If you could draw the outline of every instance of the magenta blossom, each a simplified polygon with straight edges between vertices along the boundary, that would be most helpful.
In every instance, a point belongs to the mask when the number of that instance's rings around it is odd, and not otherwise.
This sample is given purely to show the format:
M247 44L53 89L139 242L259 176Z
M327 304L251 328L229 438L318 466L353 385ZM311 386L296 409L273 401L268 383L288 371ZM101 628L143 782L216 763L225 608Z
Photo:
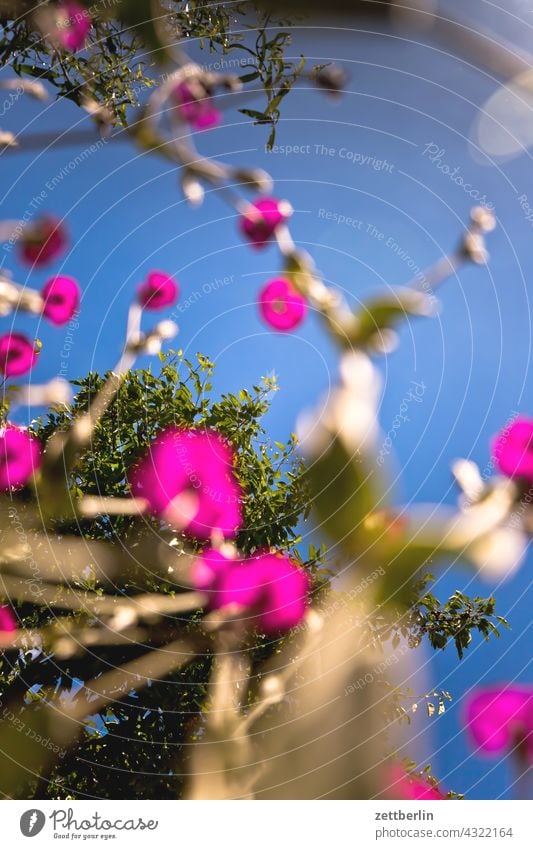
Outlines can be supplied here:
M174 304L179 294L179 287L176 281L166 273L158 271L153 271L148 274L146 281L138 288L138 298L139 302L145 309L158 310Z
M533 763L533 686L505 686L478 690L468 702L466 710L466 727L475 744L485 753L489 755L503 754L507 750L518 747L525 752L529 760Z
M217 570L211 592L211 608L220 609L234 604L247 609L242 615L267 634L274 634L291 629L301 622L305 614L308 602L309 578L303 570L292 563L288 556L280 556L266 553Z
M261 315L267 325L278 331L291 331L301 324L307 312L307 304L305 298L295 290L290 281L284 278L279 278L271 281L264 286L259 295L259 307Z
M10 608L6 606L0 606L0 633L6 633L10 634L15 632L17 629L17 623L13 614Z
M19 376L31 370L35 364L38 356L38 351L35 345L24 334L13 332L5 334L0 337L0 372L7 378Z
M5 491L25 485L33 474L39 469L41 461L41 447L39 441L25 430L8 424L0 432L0 490Z
M39 266L53 261L64 252L68 244L68 238L65 227L57 217L52 215L44 215L24 228L19 239L20 259L27 264Z
M51 35L54 41L67 51L74 52L83 47L87 39L92 25L91 16L84 6L74 0L64 0L64 2L56 2L54 9L54 29Z
M55 325L62 325L70 321L73 316L79 308L80 292L80 288L77 282L73 278L65 276L57 276L50 279L44 286L41 293L43 300L43 315Z
M234 453L227 441L214 431L184 430L177 428L168 428L155 440L149 451L132 472L130 482L133 495L147 500L151 511L161 516L174 526L198 538L208 539L216 530L228 537L234 537L242 523L242 493L233 471Z
M216 108L204 87L197 81L179 83L173 88L172 95L181 117L196 130L204 130L217 126L221 120L221 113Z
M218 579L223 573L233 566L235 566L238 561L225 555L219 550L215 548L206 548L202 552L195 560L192 569L191 577L193 585L200 591L208 591L214 587Z
M387 795L391 798L395 798L404 800L429 801L446 799L445 795L435 786L430 783L427 779L418 775L411 775L398 765L395 765L390 771L389 779L391 785L388 789Z
M240 229L244 236L257 248L265 246L272 238L278 226L284 224L291 215L293 211L289 202L285 200L279 200L272 198L263 198L250 205L240 220Z
M533 483L533 420L525 417L519 417L501 431L495 439L492 446L492 455L496 465L502 473L510 477L521 477Z

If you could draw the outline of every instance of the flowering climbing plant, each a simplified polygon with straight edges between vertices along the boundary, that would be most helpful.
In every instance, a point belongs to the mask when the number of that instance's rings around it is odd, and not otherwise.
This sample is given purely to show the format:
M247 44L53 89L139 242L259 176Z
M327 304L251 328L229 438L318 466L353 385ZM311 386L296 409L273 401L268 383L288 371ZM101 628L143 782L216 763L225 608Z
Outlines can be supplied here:
M461 793L398 757L394 728L415 711L419 697L396 686L390 658L401 645L412 651L422 642L463 655L476 632L489 639L504 625L492 596L472 599L459 592L442 603L431 592L433 573L443 563L461 561L490 582L520 568L532 527L527 493L533 482L532 421L525 414L504 427L491 448L498 473L486 480L472 461L458 460L452 470L460 492L455 510L407 508L390 501L388 471L379 452L380 355L397 345L396 325L412 317L431 318L438 286L464 264L487 264L486 238L496 225L492 211L476 206L455 250L418 281L377 293L356 310L318 274L312 258L294 242L290 228L293 208L262 169L219 161L201 155L202 134L224 119L215 97L259 80L266 96L265 110L240 110L269 129L272 144L282 98L303 77L336 95L346 79L340 69L314 68L284 58L290 35L256 10L257 40L237 39L231 48L248 56L246 74L207 71L183 51L190 33L222 51L230 50L231 22L224 7L201 3L87 5L57 0L35 10L32 3L11 4L0 55L40 98L43 80L89 112L104 135L121 121L140 151L162 154L176 169L184 197L193 208L203 204L206 188L216 190L234 210L240 235L255 252L274 244L279 250L279 273L257 291L257 310L269 330L290 333L313 311L338 350L338 381L328 396L300 416L296 433L283 444L270 442L261 423L278 384L272 377L234 394L211 397L212 362L205 355L189 362L174 340L179 328L163 314L178 301L184 282L155 267L132 293L122 355L108 374L89 373L70 387L58 379L43 386L19 384L47 350L14 328L0 333L0 369L3 379L0 473L2 536L0 630L2 707L0 749L5 759L0 786L5 795L57 798L146 795L145 775L154 774L150 795L193 798L270 798L280 786L288 797L340 796L443 800ZM522 765L532 760L533 687L500 684L465 700L465 724L473 747L494 757L511 748ZM0 313L4 318L23 311L62 327L83 307L83 284L64 274L51 276L40 291L18 284L5 268L0 279ZM71 240L66 223L48 214L30 222L2 221L0 238L16 244L20 259L31 268L52 267ZM133 73L133 59L148 48L167 70L140 106L130 86L153 84L142 62ZM113 97L109 52L126 67L121 97ZM45 406L47 413L26 427L15 422L22 404ZM301 536L310 521L320 526L321 544L304 551ZM331 701L353 681L369 682L355 700ZM452 698L444 690L427 695L430 713ZM24 748L13 728L25 727L39 744ZM159 370L135 365L141 354L157 358ZM327 732L331 744L326 765L319 737ZM249 21L249 3L235 13ZM126 106L139 107L130 120Z

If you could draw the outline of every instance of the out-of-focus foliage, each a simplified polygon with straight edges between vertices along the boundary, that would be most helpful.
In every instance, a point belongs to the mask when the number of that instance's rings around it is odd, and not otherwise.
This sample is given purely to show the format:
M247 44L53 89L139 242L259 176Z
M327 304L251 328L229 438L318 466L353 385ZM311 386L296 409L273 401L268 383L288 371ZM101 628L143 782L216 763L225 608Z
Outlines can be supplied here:
M150 369L130 371L107 414L96 425L90 448L77 468L71 487L73 495L105 495L119 497L128 495L126 474L161 429L172 424L185 427L202 426L215 429L228 438L237 451L238 461L237 471L245 491L245 529L241 531L237 542L242 552L251 553L258 548L292 545L295 539L294 530L300 516L308 511L309 505L303 478L303 464L295 451L295 437L291 435L286 444L270 444L265 438L261 420L268 410L271 396L278 388L276 378L265 378L250 391L243 388L237 395L226 393L217 400L211 399L213 363L199 353L195 365L177 352L162 357L162 367L158 375ZM106 380L93 372L74 384L79 388L72 408L67 412L53 414L36 430L39 437L46 440L56 428L65 428L77 414L85 411ZM123 517L100 517L83 526L83 533L94 538L105 538L126 532L136 520Z
M444 649L450 639L454 642L459 658L463 657L464 651L473 640L472 632L477 631L487 640L491 636L500 637L498 626L508 627L507 621L495 613L496 601L492 594L489 598L476 597L472 599L457 589L443 605L431 592L423 588L427 581L433 580L433 576L426 576L426 579L419 584L418 589L422 594L415 602L410 612L409 623L412 644L416 645L426 636L434 649Z
M213 364L200 353L193 364L178 351L162 355L159 374L148 368L129 372L117 396L95 427L91 443L68 482L73 499L85 496L128 496L127 472L161 429L171 424L212 427L227 437L236 449L237 473L245 493L245 528L238 537L239 549L247 554L269 546L290 551L299 562L297 527L310 508L305 465L295 452L295 436L285 444L268 442L262 424L272 393L278 389L275 379L265 379L250 389L212 399ZM201 738L212 659L209 650L161 681L155 681L89 717L80 739L39 779L29 780L25 793L50 798L82 798L86 795L133 798L145 796L147 773L154 796L172 799L183 792L182 776L190 749L186 742ZM470 641L473 628L487 636L494 632L494 599L469 599L458 592L442 606L427 588L430 575L413 587L411 608L399 610L396 620L373 605L374 593L384 573L383 567L356 577L349 592L325 593L333 563L323 564L327 551L310 546L308 558L303 564L313 577L316 608L328 623L342 612L343 622L360 633L353 652L364 651L366 675L370 669L373 693L381 693L382 714L390 720L410 717L415 697L396 690L390 658L407 646L416 647L425 636L436 649L453 639L460 654ZM145 634L142 645L99 645L66 658L36 650L5 655L0 662L2 698L24 705L22 714L29 723L33 713L73 697L81 681L96 680L103 670L121 667L144 650L196 632L199 610L154 621ZM156 546L160 526L158 520L101 514L89 519L56 518L53 530L59 534L77 535L88 541L97 540L135 552L136 541L152 537ZM34 433L44 442L55 430L67 428L75 417L86 410L106 379L94 373L74 383L79 388L71 408L33 424ZM143 568L116 579L118 598L133 597L140 592L175 595L176 583L156 569ZM18 604L18 614L25 628L55 627L57 611L27 602ZM260 668L282 646L255 635L249 657L253 668ZM84 577L69 586L83 599L85 593L101 593L104 588L89 563ZM449 694L433 694L415 698L426 702L427 713L442 713ZM82 608L69 614L74 627L91 627L93 615ZM14 498L15 509L31 502L29 492L23 491ZM344 690L361 688L353 670ZM293 636L285 639L289 653Z
M281 103L303 71L305 63L304 58L287 58L286 53L291 44L291 35L281 17L247 2L226 5L200 0L185 3L174 0L159 4L136 0L110 3L99 1L85 4L91 15L93 25L86 49L73 53L62 53L52 48L37 27L32 12L36 4L11 2L0 3L3 27L0 38L0 67L9 66L19 75L33 77L51 84L59 97L65 97L80 105L88 99L109 110L114 122L123 126L128 124L128 108L141 103L143 92L159 81L162 70L172 62L174 50L181 44L192 50L205 50L204 67L220 69L236 75L255 92L263 92L266 102L263 108L241 109L243 113L270 127L272 144Z
M159 375L149 369L130 372L113 403L95 428L92 443L70 481L72 495L128 496L126 473L160 429L170 424L211 427L225 435L236 449L238 476L245 492L245 528L237 541L243 553L270 546L292 550L294 558L303 559L293 547L297 541L296 525L308 508L308 496L304 482L302 462L295 453L295 438L273 445L266 439L261 421L277 388L275 379L267 378L248 390L211 399L213 363L199 353L196 364L187 360L178 352L163 356ZM181 787L179 772L184 738L201 729L201 715L211 663L209 653L171 676L167 682L155 682L91 718L79 743L60 759L48 779L52 784L30 782L27 792L59 798L88 795L133 798L145 795L147 773L154 796L175 798ZM16 660L0 657L0 698L27 703L26 712L39 711L44 701L56 703L79 682L95 678L105 669L120 666L140 652L135 642L131 646L97 647L65 662L54 656L21 651ZM158 522L145 518L99 515L93 519L55 522L55 531L116 543L117 548L151 532L156 546ZM94 373L75 383L79 389L71 408L34 425L35 433L44 441L57 427L64 428L87 407L105 379ZM195 627L197 611L154 624L149 630L154 645L172 639L174 631L181 634ZM57 614L51 610L24 604L17 610L24 626L36 628L54 623ZM147 570L142 575L142 590L173 594L177 591L173 582ZM73 587L82 598L85 591L100 592L100 584L89 567L85 579ZM257 639L253 655L258 662L272 653L267 642ZM116 589L121 595L134 596L141 588L132 580ZM312 550L305 567L318 572L320 552ZM70 614L77 623L91 625L91 616L83 611ZM21 492L14 503L28 501L29 493Z

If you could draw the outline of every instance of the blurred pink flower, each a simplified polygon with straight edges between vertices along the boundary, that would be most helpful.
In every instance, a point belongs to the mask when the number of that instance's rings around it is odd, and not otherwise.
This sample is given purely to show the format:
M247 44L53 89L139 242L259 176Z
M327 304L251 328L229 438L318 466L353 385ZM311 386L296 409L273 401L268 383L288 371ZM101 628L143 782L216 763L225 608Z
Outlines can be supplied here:
M147 454L133 470L130 476L131 489L134 496L147 499L152 513L160 515L170 523L193 536L208 540L214 531L220 531L227 537L234 537L242 522L241 498L242 492L233 472L234 454L230 444L214 431L185 430L170 427L155 439Z
M41 447L39 441L25 430L8 424L8 425L0 430L0 490L5 491L24 485L35 472L39 469L41 461Z
M31 370L37 360L38 354L35 344L30 341L25 335L15 332L5 334L0 337L0 372L7 378L19 376Z
M19 238L19 250L21 260L27 264L39 266L51 262L64 252L68 244L68 239L65 226L56 216L46 214L29 224L25 226Z
M390 771L388 778L390 785L387 789L387 794L389 798L396 798L404 800L421 800L425 801L438 800L445 800L446 796L436 787L431 784L427 779L419 775L412 775L406 771L399 765L395 765Z
M191 579L197 590L204 591L209 590L213 588L219 576L228 569L235 565L238 561L232 558L226 557L222 552L215 548L206 548L202 552L195 560L192 569Z
M145 309L158 310L171 305L175 302L179 294L179 287L176 281L166 273L158 271L153 271L148 274L146 281L138 288L138 298L139 302Z
M277 227L286 222L291 215L293 210L289 202L285 200L279 200L272 198L265 198L252 203L240 219L240 229L244 236L257 248L265 246L274 234Z
M261 291L259 297L259 306L261 315L267 325L278 331L290 331L299 326L305 317L307 310L307 304L305 298L295 290L290 281L283 278L278 278L267 283Z
M9 607L5 606L0 606L0 632L5 633L14 633L17 629L17 623L12 611Z
M495 464L502 473L510 477L521 477L533 482L533 419L525 417L519 417L501 431L493 441L492 454Z
M69 322L79 307L80 293L80 288L77 282L73 278L66 276L55 276L48 280L41 292L44 301L43 314L49 321L56 325L62 325Z
M233 604L244 607L248 612L242 615L250 618L252 623L267 634L274 634L291 629L301 622L305 614L308 602L309 578L303 570L292 563L288 557L271 554L263 554L225 568L219 569L216 573L212 588L211 608L220 609Z
M183 82L175 86L172 92L172 96L182 118L196 130L204 130L217 126L221 120L221 114L214 105L208 93L199 81L192 81L191 83Z
M83 47L86 41L92 25L91 17L87 9L80 3L75 0L61 0L55 4L54 13L55 28L51 35L54 41L69 52L74 52Z
M533 686L521 685L517 686L501 685L503 686L478 690L469 700L466 707L466 727L474 743L486 754L502 754L507 750L516 747L525 752L529 760L533 763Z

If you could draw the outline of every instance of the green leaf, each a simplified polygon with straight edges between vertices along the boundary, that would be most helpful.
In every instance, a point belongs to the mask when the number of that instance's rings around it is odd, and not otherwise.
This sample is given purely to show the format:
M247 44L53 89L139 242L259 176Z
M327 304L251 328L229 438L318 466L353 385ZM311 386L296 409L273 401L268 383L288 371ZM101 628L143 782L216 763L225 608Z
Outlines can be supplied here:
M370 299L362 306L356 314L357 322L350 341L354 344L365 346L370 345L378 347L383 330L391 330L398 322L413 316L430 316L435 314L434 303L431 297L424 293L405 287L396 287L391 290Z
M248 73L241 76L239 78L242 83L247 83L259 78L261 76L260 75L258 71L255 71Z
M239 109L240 113L253 118L260 123L270 123L270 119L268 115L263 112L256 110L245 108Z

